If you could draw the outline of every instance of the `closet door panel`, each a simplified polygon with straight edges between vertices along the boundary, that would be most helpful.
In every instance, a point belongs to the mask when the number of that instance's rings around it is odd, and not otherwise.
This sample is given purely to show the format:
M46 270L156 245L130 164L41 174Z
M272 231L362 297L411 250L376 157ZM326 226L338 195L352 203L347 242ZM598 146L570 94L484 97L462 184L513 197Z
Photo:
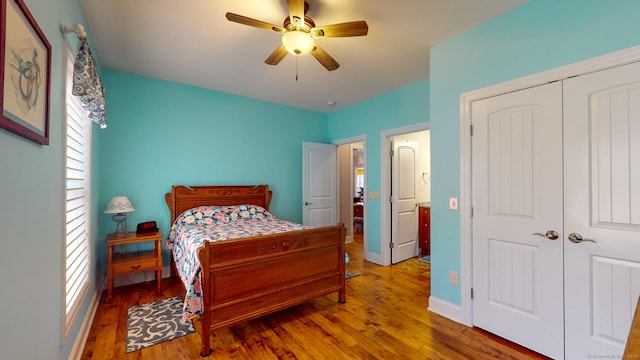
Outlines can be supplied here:
M474 325L556 359L563 358L563 327L562 182L562 89L560 81L474 102L472 106L473 138L473 281L474 285L473 320ZM556 233L556 239L545 237L546 232Z
M576 359L599 355L621 357L639 294L640 260L640 133L640 64L636 63L564 80L563 130L565 227L564 251L565 257L565 334L566 359Z

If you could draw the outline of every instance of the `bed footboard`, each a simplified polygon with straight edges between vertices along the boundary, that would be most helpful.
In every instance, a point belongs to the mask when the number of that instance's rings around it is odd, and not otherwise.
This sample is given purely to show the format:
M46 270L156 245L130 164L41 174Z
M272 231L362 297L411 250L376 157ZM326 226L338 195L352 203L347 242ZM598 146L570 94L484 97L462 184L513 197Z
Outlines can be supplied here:
M218 242L205 242L205 247L199 251L198 257L202 268L203 304L201 343L201 356L207 356L211 353L210 344L210 336L211 332L228 327L299 304L330 293L338 292L338 301L343 304L346 300L345 281L345 227L341 224L333 226Z

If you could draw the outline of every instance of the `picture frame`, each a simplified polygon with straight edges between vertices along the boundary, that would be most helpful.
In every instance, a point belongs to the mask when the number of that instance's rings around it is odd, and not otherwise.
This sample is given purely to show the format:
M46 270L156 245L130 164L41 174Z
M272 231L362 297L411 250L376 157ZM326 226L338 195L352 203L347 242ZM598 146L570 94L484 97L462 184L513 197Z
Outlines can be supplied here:
M0 0L0 35L0 88L2 92L0 99L0 106L2 110L0 117L0 127L42 145L49 145L49 124L51 76L51 45L26 6L23 0Z

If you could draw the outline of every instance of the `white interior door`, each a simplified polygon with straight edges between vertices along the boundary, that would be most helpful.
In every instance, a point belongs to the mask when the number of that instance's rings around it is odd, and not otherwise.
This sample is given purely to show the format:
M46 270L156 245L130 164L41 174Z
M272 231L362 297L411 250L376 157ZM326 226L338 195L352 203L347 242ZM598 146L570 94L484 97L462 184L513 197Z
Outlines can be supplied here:
M563 273L562 123L562 84L557 82L474 102L472 106L473 198L473 324L484 329L555 359L563 359Z
M302 176L303 188L302 204L303 218L303 224L315 227L329 226L337 224L337 149L336 145L330 144L303 142L303 162L302 166L303 170Z
M640 62L565 80L564 96L565 210L565 277L566 359L587 359L598 355L621 359L640 290ZM566 238L572 233L581 235L582 243L573 243Z
M396 140L393 145L392 170L392 263L397 263L413 257L417 255L417 218L415 173L416 161L417 143L410 141L401 141Z

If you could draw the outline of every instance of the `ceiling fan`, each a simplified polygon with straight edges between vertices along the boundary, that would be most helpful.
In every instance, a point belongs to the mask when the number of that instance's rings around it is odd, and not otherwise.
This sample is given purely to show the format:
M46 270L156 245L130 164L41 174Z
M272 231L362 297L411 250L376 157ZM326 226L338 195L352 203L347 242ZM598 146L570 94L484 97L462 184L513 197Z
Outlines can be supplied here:
M289 16L284 19L282 27L233 13L227 12L225 17L230 21L282 34L282 43L264 62L270 65L277 65L287 54L300 55L310 53L329 71L335 70L340 66L337 61L318 45L314 39L332 37L350 37L368 35L368 24L364 21L357 21L321 26L316 26L313 20L305 15L308 11L309 7L308 3L303 0L287 0Z

